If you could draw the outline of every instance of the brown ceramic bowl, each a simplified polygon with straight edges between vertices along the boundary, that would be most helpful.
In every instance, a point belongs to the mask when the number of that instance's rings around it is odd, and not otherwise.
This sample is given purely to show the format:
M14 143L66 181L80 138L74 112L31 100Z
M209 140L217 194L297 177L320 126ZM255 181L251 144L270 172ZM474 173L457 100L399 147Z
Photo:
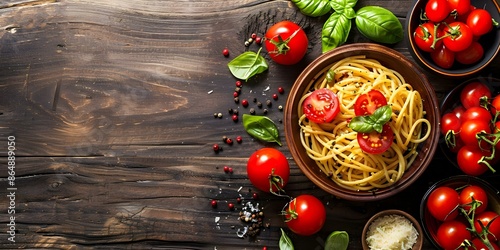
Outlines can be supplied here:
M284 112L284 122L286 142L293 158L304 174L316 185L322 189L340 198L357 201L374 201L389 197L405 189L421 176L431 161L435 153L439 137L439 121L440 113L437 98L433 88L428 81L425 75L421 73L413 63L400 53L387 47L371 43L358 43L342 46L321 55L309 65L303 71L296 80L289 94ZM348 56L364 55L368 58L376 59L384 66L400 72L405 79L411 79L411 84L422 96L426 118L430 121L431 127L430 137L419 145L419 154L413 163L405 172L401 179L389 187L370 191L357 191L347 189L338 185L319 169L314 161L308 156L301 143L298 110L299 101L305 91L309 89L312 82L320 75L326 72L331 64Z
M405 39L408 45L410 53L416 62L421 66L428 69L432 72L450 77L463 77L470 76L479 72L490 64L497 56L500 50L500 29L497 28L482 36L478 41L482 46L484 50L484 56L479 62L469 65L465 65L455 62L451 68L447 69L441 67L434 63L429 53L421 51L417 46L414 39L413 34L418 25L422 23L420 18L423 11L428 0L416 0L411 9L407 14L405 26ZM495 20L500 20L500 6L497 0L476 0L471 2L475 7L487 10Z
M437 230L441 222L433 218L426 206L427 200L431 192L437 188L443 186L447 186L455 189L464 187L468 185L477 185L483 188L486 192L488 196L488 205L487 209L495 212L500 214L500 194L498 190L490 184L484 180L477 177L470 176L466 175L460 175L454 176L439 181L429 188L429 189L424 195L421 201L420 210L420 219L422 227L428 239L436 248L441 249L441 248L437 242Z
M422 229L418 221L412 216L406 212L400 210L392 209L390 210L385 210L377 213L370 218L366 223L363 229L361 237L362 246L363 250L368 250L370 249L366 240L370 225L377 219L385 216L392 215L397 215L402 216L409 220L412 223L418 234L417 240L415 244L413 245L412 250L418 250L422 249L423 243L423 238L424 238Z

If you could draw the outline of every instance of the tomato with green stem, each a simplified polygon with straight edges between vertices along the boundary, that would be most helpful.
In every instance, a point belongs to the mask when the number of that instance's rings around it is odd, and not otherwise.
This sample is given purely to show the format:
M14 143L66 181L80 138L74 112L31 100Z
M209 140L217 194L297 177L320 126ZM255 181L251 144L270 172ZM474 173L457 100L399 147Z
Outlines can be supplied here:
M265 192L269 192L277 194L282 191L289 179L290 170L288 161L282 152L274 148L266 147L255 151L249 158L247 162L247 175L251 183L258 189Z
M477 232L480 234L484 231L483 230L482 226L487 227L488 227L488 236L487 236L490 241L496 241L500 239L500 217L498 213L491 211L488 210L476 215L475 219L474 226Z
M463 15L467 13L468 12L471 5L471 0L447 0L448 3L452 11L454 11L456 15Z
M470 147L478 148L482 147L484 149L488 149L486 143L483 141L478 140L477 135L482 132L487 134L491 133L491 130L489 121L478 119L471 120L463 120L460 131L460 137L464 143Z
M457 154L457 162L459 167L461 171L468 175L474 176L478 176L486 172L490 167L489 163L483 158L491 155L491 151L483 151L478 148L471 146L467 144L460 149Z
M319 199L314 196L306 194L298 196L290 201L285 209L282 213L284 215L285 221L289 229L295 233L299 235L305 236L309 236L314 234L320 231L324 225L326 220L326 210L323 204Z
M428 52L432 52L435 48L441 46L442 40L434 40L437 38L442 36L442 33L440 29L436 29L436 25L432 22L428 21L418 26L415 30L413 35L415 40L416 45L423 51Z
M449 221L454 220L458 216L459 210L458 211L459 203L459 196L458 192L454 189L446 186L441 186L433 190L429 195L426 202L426 206L430 214L436 219L440 221Z
M456 52L464 50L472 44L473 40L473 34L471 29L464 23L456 21L458 22L453 22L449 24L445 24L443 31L443 43L450 51Z
M481 106L481 99L485 99L491 98L492 94L490 88L484 83L477 81L473 81L464 86L460 93L460 100L465 109L469 109L471 107L477 106Z
M460 191L459 198L460 196L460 204L467 212L474 206L474 213L477 215L483 212L487 209L489 201L488 196L485 190L481 187L477 185L469 185ZM478 204L473 206L473 203L477 203Z
M466 240L471 240L472 236L468 229L466 225L460 221L456 220L446 221L441 224L438 228L437 233L437 241L439 245L443 248L447 250L458 249L461 244Z
M265 34L265 46L271 59L275 61L276 63L286 65L292 65L298 63L306 54L308 47L308 39L306 34L300 26L293 22L285 20L277 23L270 27Z
M491 14L486 10L478 8L479 9L475 9L470 12L467 18L466 24L470 27L472 32L474 36L481 36L489 32L493 29L493 20Z

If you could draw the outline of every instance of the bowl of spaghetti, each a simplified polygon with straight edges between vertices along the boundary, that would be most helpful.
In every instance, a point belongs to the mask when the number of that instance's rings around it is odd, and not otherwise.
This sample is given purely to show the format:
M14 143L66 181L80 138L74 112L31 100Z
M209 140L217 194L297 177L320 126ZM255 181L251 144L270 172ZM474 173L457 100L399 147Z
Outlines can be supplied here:
M340 198L359 201L374 201L389 197L405 189L421 176L430 163L435 153L439 137L439 120L440 114L438 101L433 88L424 74L420 72L414 64L397 51L381 45L370 43L359 43L341 46L321 55L305 68L296 80L290 92L285 106L284 115L285 138L293 159L304 174L318 187ZM377 135L380 140L392 139L387 149L383 152L372 153L359 146L362 140L357 138L360 132L354 131L349 125L356 116L355 104L359 96L366 94L374 89L385 96L390 116L384 127L390 127L388 137ZM307 100L314 90L327 89L337 94L340 110L333 120L326 122L314 121L304 114L304 105L310 105ZM361 134L361 138L373 138L371 133Z

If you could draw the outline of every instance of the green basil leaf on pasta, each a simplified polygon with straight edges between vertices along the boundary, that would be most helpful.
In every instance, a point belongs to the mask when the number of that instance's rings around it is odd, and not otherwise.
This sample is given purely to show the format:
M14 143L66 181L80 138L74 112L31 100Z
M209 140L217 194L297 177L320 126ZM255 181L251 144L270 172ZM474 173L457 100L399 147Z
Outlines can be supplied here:
M375 130L379 133L381 133L383 129L383 125L388 122L391 118L392 113L392 109L390 105L385 105L375 110L374 114L362 116L357 116L351 119L349 126L353 131L364 133L369 133Z

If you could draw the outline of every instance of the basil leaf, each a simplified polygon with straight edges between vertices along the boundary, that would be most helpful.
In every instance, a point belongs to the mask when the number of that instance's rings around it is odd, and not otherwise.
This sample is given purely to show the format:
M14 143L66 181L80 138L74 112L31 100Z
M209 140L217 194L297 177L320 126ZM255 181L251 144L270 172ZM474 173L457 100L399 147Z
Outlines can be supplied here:
M390 11L382 7L376 6L365 6L358 10L355 20L356 25L361 34L372 40L376 42L391 44L397 43L403 39L403 28L401 23L395 15Z
M345 231L333 231L328 237L325 244L324 250L347 250L349 242L349 236L347 232Z
M243 124L246 131L252 136L262 141L269 142L276 142L280 146L282 146L279 136L279 130L275 124L272 120L265 116L251 115L247 114L243 114Z
M334 71L331 69L330 68L327 72L326 77L325 77L327 81L327 83L333 83L335 80L335 71Z
M349 126L353 131L364 133L369 133L375 130L379 133L381 133L383 129L383 125L388 122L391 118L392 113L392 109L390 105L387 105L377 108L374 113L370 115L361 116L357 116L351 119Z
M322 16L326 14L332 9L329 3L329 0L292 0L292 1L304 15L312 17L318 17Z
M340 14L343 13L345 13L345 9L351 8L351 9L356 5L357 1L358 0L331 0L330 3L332 7L335 11L336 12Z
M281 232L281 236L279 242L279 249L282 250L294 250L294 247L291 240L286 234L283 230L284 229L280 228Z
M322 51L323 53L335 48L341 45L347 41L348 36L351 29L351 22L345 15L337 13L333 13L327 20L324 24L322 31Z
M251 77L255 75L263 72L268 69L268 65L264 57L260 55L261 47L257 53L251 51L247 51L241 54L229 62L228 65L229 68L234 77L247 81Z

